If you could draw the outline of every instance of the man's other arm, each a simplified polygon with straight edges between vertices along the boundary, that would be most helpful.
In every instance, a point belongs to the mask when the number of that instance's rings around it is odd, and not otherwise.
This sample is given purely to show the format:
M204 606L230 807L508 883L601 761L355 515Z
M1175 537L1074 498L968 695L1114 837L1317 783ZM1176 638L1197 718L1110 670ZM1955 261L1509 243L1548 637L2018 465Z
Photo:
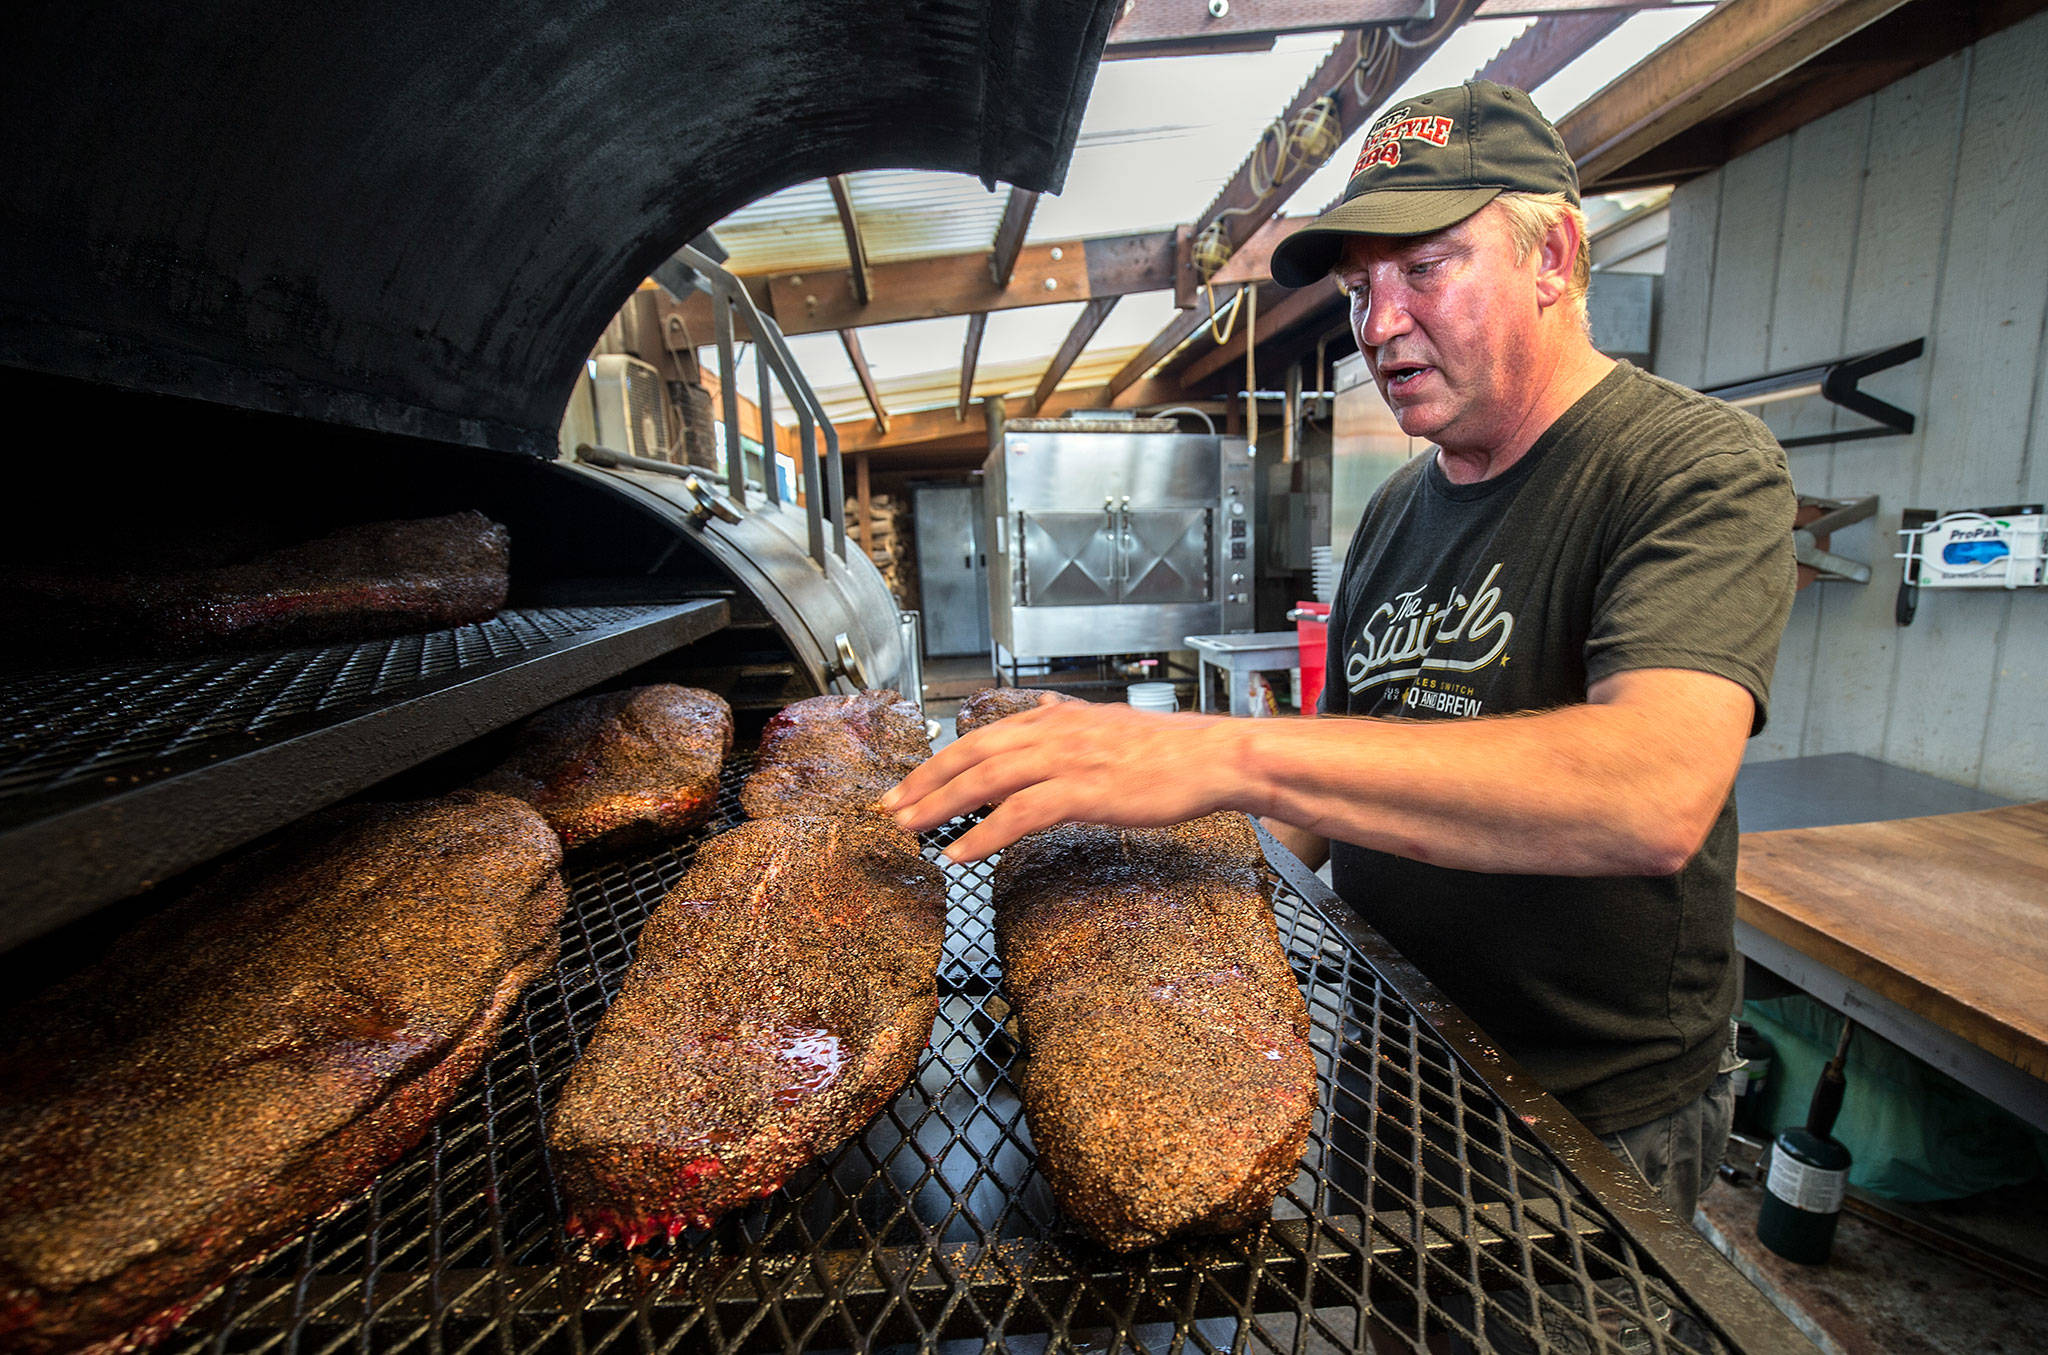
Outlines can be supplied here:
M1593 684L1586 704L1537 713L1476 720L1415 722L1338 721L1318 731L1338 740L1325 757L1305 759L1283 739L1264 740L1249 751L1249 779L1264 815L1318 835L1460 870L1573 875L1669 875L1698 852L1732 788L1756 708L1748 691L1730 679L1691 670L1647 669L1622 672Z

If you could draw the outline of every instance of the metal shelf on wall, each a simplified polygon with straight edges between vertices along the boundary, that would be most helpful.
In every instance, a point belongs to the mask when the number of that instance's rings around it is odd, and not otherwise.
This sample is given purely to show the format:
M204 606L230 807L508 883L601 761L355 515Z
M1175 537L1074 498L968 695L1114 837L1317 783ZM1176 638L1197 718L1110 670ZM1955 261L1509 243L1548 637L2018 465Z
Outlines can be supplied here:
M1859 389L1861 379L1922 356L1926 342L1923 338L1826 362L1705 388L1701 392L1741 408L1816 395L1838 406L1875 421L1878 426L1845 429L1779 440L1784 449L1912 433L1916 426L1915 415Z
M725 627L730 612L722 598L624 606L506 608L487 621L448 629L329 645L47 668L0 676L0 920L1 951L159 882L481 735Z

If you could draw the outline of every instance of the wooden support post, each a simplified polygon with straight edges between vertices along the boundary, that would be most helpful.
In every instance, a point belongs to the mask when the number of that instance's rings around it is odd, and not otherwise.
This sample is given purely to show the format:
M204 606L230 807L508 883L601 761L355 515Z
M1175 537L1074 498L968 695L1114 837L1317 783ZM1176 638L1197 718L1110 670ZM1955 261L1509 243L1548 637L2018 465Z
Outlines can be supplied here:
M969 316L963 353L956 421L963 422L968 408L972 401L972 390L979 355L987 320L987 312L978 312Z
M1256 454L1259 427L1255 362L1256 354L1255 328L1258 291L1257 287L1247 286L1244 295L1245 314L1240 318L1244 331L1245 384L1247 439L1250 449Z
M1302 368L1300 362L1296 361L1288 367L1283 408L1281 462L1291 466L1297 458L1296 429L1302 398Z
M858 538L862 552L872 563L873 555L871 532L871 492L869 454L864 451L855 454L857 511L856 524Z
M884 407L875 382L854 329L840 330L840 336L847 355L873 412L877 427L886 433L890 425L889 417Z

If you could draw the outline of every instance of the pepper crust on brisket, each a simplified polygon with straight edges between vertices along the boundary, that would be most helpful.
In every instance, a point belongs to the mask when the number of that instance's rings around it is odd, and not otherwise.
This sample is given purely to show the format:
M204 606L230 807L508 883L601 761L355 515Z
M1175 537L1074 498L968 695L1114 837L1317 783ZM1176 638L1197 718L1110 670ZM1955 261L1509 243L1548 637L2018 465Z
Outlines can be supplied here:
M764 727L754 769L741 791L741 805L750 818L763 819L786 815L856 814L869 810L878 799L931 754L923 717L916 706L893 690L877 689L849 696L829 695L798 701L778 712Z
M715 805L721 766L732 745L733 719L726 701L712 692L670 684L659 684L567 700L533 717L518 731L515 752L501 765L475 782L476 788L512 795L536 807L558 833L565 849L593 846L609 849L679 834L707 821Z
M936 978L945 921L945 880L908 835L878 815L788 817L748 822L702 845L692 867L647 921L623 984L572 1070L548 1124L551 1158L574 1234L634 1246L696 1226L777 1188L795 1170L841 1143L887 1105L914 1070L938 1010Z
M1183 1234L1235 1231L1264 1218L1275 1196L1296 1174L1318 1095L1307 1008L1279 941L1257 835L1243 814L1218 813L1167 828L1138 830L1072 823L1028 835L1005 851L991 878L998 951L1027 1056L1021 1073L1022 1099L1040 1167L1062 1209L1106 1247L1125 1252Z
M553 965L565 896L556 837L526 804L500 796L463 792L430 802L349 807L318 815L212 871L175 903L132 928L98 961L3 1014L0 1032L0 1348L31 1353L132 1348L161 1338L216 1286L358 1191L418 1141L488 1054L502 1019L526 985Z
M978 690L964 699L955 716L956 733L962 736L1007 717L1038 708L1048 696L1055 702L1076 699L1061 693L1029 688L1000 687Z

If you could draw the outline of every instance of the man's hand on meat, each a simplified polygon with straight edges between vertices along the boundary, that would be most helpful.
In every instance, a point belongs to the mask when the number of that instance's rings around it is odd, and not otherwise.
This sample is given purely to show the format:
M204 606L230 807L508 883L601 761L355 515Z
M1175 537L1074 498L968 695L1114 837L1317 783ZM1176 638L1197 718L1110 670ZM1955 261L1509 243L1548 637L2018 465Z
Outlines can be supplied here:
M1304 833L1289 846L1334 839L1465 870L1580 875L1671 874L1697 850L1727 797L1754 714L1752 697L1727 678L1683 670L1645 669L1618 674L1593 685L1586 704L1532 714L1473 720L1246 720L1067 702L1020 714L963 737L919 767L882 802L906 829L926 830L988 803L996 808L947 852L956 861L979 860L1034 830L1067 820L1156 827L1220 809L1241 810Z

